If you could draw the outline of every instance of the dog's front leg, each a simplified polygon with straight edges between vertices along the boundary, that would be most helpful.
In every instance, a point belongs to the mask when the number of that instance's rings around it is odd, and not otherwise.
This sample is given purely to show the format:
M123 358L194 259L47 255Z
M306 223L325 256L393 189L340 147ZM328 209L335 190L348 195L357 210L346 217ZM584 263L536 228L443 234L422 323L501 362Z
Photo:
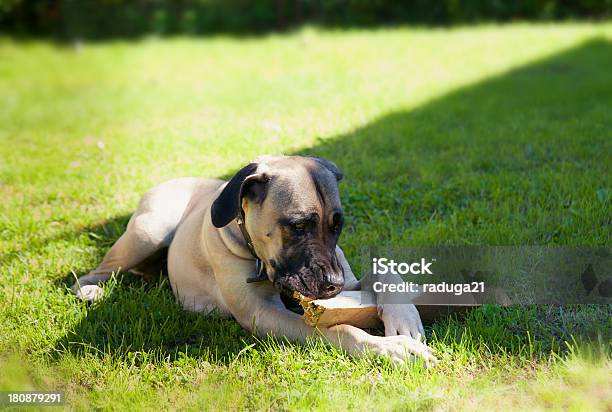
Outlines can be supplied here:
M409 304L401 304L383 303L378 305L378 315L383 322L385 327L385 336L390 336L403 335L411 337L419 341L424 341L424 330L419 313L415 305ZM336 256L340 265L343 269L345 281L345 290L361 290L361 285L360 281L356 279L342 250L339 246L336 246ZM395 280L401 281L399 278Z

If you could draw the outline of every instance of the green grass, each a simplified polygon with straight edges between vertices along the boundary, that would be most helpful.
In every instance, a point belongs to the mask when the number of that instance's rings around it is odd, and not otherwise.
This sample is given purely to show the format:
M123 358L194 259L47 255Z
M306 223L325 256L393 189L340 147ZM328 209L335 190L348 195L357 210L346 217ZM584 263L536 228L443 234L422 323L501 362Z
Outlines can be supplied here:
M584 24L484 26L475 28L326 31L307 29L291 34L248 39L149 39L138 42L86 43L81 52L40 41L0 41L0 388L63 389L71 407L127 410L137 408L319 410L540 409L608 410L612 408L610 346L612 323L610 306L479 308L463 319L445 319L427 327L428 341L437 351L441 366L435 370L395 369L381 359L353 359L317 342L303 346L275 339L254 339L233 321L185 313L175 303L165 280L146 282L128 277L109 285L106 300L89 307L74 300L65 288L78 276L95 267L109 246L119 237L142 192L161 181L186 174L226 178L253 157L266 153L309 153L335 160L346 174L340 188L348 223L341 242L358 274L363 245L433 245L446 244L610 246L612 175L612 24Z

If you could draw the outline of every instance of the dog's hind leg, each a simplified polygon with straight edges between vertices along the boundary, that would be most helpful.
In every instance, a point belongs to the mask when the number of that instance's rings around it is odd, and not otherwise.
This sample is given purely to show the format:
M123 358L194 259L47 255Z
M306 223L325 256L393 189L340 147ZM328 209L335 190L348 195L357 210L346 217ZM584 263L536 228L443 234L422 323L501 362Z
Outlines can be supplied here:
M100 285L108 281L113 272L130 270L160 250L169 246L178 225L200 179L190 178L171 180L152 189L143 196L136 211L129 221L126 230L106 254L99 266L86 275L80 277L71 288L78 298L90 301L95 300L102 296L103 291Z

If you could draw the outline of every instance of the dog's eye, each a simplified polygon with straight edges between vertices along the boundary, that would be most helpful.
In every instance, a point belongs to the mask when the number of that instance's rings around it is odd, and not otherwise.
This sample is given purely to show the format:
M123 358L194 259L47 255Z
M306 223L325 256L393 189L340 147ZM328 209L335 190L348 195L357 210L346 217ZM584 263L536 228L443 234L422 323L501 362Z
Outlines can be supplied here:
M343 223L343 218L342 214L338 213L335 213L332 218L332 222L330 226L331 231L335 234L339 234L342 229Z
M334 234L336 234L340 233L341 229L342 229L342 225L338 223L336 224L334 224L331 229Z
M301 235L313 232L317 224L317 217L315 216L305 217L299 217L294 219L288 218L281 219L279 222L282 226L286 227L293 235Z
M302 234L305 232L306 228L306 223L302 222L298 222L293 224L292 225L292 230L297 234Z

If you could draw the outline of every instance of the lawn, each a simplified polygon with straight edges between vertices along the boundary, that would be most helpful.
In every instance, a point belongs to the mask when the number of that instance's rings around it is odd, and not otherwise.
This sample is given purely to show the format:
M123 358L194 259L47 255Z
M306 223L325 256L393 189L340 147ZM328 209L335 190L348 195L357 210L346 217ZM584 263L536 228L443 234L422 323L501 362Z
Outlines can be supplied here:
M611 245L612 155L612 24L565 23L432 29L418 28L334 31L307 28L289 34L247 38L176 38L59 45L44 41L0 40L0 389L62 389L71 408L135 409L394 410L549 409L612 410L611 306L577 306L481 307L462 319L444 319L426 327L428 343L438 352L438 369L395 369L382 359L355 359L316 342L304 346L281 340L253 338L234 321L186 313L175 303L166 279L144 281L127 276L108 285L105 300L90 306L75 301L66 287L96 265L123 230L142 193L155 184L179 176L227 177L251 159L263 153L314 154L336 161L346 176L340 187L347 223L340 242L358 274L363 245Z

